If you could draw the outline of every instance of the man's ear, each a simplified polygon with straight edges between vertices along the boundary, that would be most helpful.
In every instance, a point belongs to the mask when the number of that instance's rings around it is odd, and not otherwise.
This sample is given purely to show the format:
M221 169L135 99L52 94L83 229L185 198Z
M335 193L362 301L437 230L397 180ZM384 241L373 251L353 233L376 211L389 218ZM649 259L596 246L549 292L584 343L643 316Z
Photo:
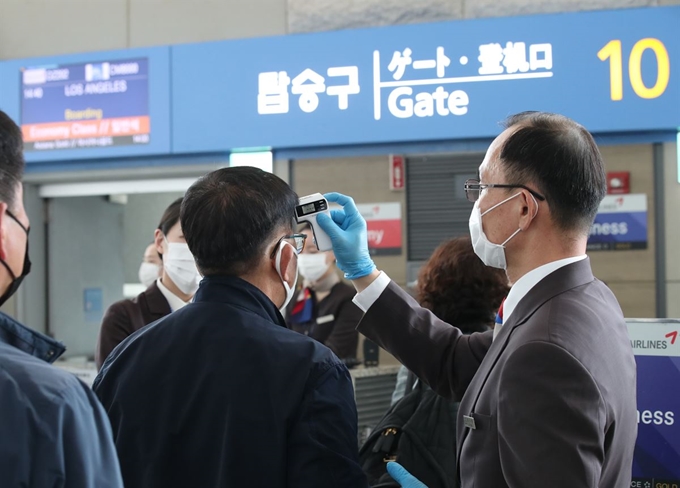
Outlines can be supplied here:
M537 200L529 191L522 191L519 198L521 206L521 213L519 226L522 231L526 231L531 225L537 215L538 215L539 207Z
M295 281L297 270L297 255L292 245L283 244L281 250L280 265L281 275L284 280L289 283L293 283ZM276 257L277 252L271 261L274 268L276 271Z
M7 231L8 217L6 213L8 206L5 202L0 202L0 260L6 261L8 256L7 251L8 236Z
M164 254L163 246L164 236L161 230L160 229L156 229L154 235L154 242L156 250L160 255Z

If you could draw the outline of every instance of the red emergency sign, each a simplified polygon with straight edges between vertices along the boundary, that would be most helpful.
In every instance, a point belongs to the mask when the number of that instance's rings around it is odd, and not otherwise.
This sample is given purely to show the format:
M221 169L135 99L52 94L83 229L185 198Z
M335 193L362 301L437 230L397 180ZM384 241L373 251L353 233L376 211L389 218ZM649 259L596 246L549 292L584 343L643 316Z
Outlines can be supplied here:
M405 186L405 164L404 157L399 155L389 155L389 162L390 188L392 190L403 190Z

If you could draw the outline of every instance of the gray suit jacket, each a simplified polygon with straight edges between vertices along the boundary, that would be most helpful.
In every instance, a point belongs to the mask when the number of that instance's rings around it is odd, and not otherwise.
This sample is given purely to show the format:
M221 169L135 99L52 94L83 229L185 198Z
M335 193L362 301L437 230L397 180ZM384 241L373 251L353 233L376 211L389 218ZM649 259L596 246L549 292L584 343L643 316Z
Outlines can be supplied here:
M493 343L491 331L466 336L421 307L392 282L361 320L358 330L382 346L443 396L462 398L458 420L458 468L462 488L538 487L621 488L630 486L633 453L637 432L636 397L636 367L622 311L610 290L592 275L588 259L558 269L542 280L521 300Z

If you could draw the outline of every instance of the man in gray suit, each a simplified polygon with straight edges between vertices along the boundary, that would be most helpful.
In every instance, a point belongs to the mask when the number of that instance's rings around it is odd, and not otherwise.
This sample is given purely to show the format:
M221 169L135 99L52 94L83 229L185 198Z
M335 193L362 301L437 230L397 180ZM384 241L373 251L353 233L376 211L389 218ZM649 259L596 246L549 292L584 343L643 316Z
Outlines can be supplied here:
M588 233L606 189L604 164L593 138L582 126L561 115L531 112L510 117L502 134L493 141L479 169L479 179L466 182L467 198L475 203L469 222L474 249L486 265L505 269L513 285L503 307L503 324L492 331L466 336L422 308L383 273L376 270L367 250L366 227L351 198L332 193L326 197L344 207L318 222L331 238L338 264L359 291L354 300L365 313L358 330L385 348L441 395L462 398L458 421L458 469L462 487L578 487L623 488L629 486L636 433L636 368L622 311L610 290L593 276L585 251ZM405 487L420 484L394 464L389 468Z

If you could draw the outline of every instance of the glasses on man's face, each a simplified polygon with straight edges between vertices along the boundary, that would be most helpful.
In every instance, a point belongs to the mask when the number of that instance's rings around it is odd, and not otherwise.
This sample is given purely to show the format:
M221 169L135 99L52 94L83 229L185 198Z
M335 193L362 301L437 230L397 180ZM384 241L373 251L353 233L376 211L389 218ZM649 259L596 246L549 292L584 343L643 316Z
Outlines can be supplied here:
M545 197L524 185L514 184L516 185L502 184L481 184L477 179L468 179L465 183L465 193L468 200L474 203L479 199L481 191L488 188L504 188L508 189L517 188L521 188L528 191L536 198L541 201L545 201Z
M305 234L309 238L309 242L305 241L303 251L301 252L305 253L312 254L320 252L317 247L316 245L316 241L310 229L309 232Z
M292 234L283 236L279 239L274 247L270 257L274 258L280 244L284 239L288 239L293 240L293 245L296 251L296 254L300 254L304 248L307 234Z

